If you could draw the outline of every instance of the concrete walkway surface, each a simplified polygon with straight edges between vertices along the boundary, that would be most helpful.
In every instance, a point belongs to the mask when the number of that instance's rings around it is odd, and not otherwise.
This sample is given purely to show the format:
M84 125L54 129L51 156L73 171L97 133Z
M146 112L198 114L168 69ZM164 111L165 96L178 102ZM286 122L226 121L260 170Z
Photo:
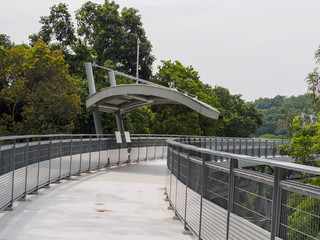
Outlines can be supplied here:
M183 226L181 221L173 219L174 214L172 210L167 210L168 202L164 201L165 197L164 192L165 180L167 172L166 162L162 160L156 160L101 170L75 177L70 180L62 180L60 184L51 184L49 189L40 189L38 195L27 195L27 202L16 202L12 212L0 212L0 240L21 240L72 239L95 240L105 239L112 240L123 240L146 239L150 240L181 239L196 239L192 236L182 234Z

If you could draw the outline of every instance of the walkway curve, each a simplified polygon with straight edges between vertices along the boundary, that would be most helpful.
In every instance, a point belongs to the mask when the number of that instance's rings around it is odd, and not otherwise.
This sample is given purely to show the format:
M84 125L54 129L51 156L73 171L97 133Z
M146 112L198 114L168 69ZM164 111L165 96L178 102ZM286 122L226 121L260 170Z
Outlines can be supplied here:
M172 239L192 239L194 237L182 234L183 226L181 222L173 219L174 214L172 210L167 210L168 203L164 201L164 188L167 169L165 160L156 160L96 171L96 173L83 174L77 177L72 177L73 181L64 180L59 184L51 184L49 189L42 189L39 195L27 195L27 202L16 202L12 212L0 213L0 239L34 240L55 239L112 239L116 240L129 239L153 239L157 240Z

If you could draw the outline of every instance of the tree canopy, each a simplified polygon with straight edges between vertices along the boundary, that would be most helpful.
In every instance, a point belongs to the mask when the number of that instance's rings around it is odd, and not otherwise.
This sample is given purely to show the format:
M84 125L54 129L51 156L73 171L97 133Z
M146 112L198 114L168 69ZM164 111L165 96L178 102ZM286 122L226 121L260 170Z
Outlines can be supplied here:
M16 80L12 86L4 81L1 85L2 96L0 100L2 104L0 113L7 125L11 124L14 131L6 134L27 133L27 129L21 126L28 122L35 127L28 130L35 133L54 132L94 133L94 126L91 112L86 111L85 102L88 97L88 92L85 72L83 66L85 62L95 62L99 65L111 68L132 75L136 73L137 40L140 39L139 70L139 77L150 80L168 87L175 88L216 108L221 112L221 117L218 121L207 118L183 106L175 105L166 105L146 107L124 114L125 128L132 133L151 133L230 136L249 137L261 124L261 114L254 108L253 104L247 103L238 95L233 95L226 89L222 87L213 87L202 82L198 73L192 66L185 67L178 61L163 61L157 72L152 76L152 64L155 58L152 54L152 46L146 35L138 10L133 8L121 8L113 1L106 0L101 4L86 2L76 12L76 24L72 20L67 4L61 3L51 7L49 15L40 17L40 31L29 36L31 47L12 45L8 36L0 34L0 43L4 49L1 56L0 74L6 79L9 66L6 59L10 54L12 58L20 53L12 62L17 61L17 66L23 66L21 71L17 70L23 78ZM95 69L94 74L97 90L109 86L107 72L100 69ZM114 116L110 114L102 114L102 121L103 131L107 134L116 130L116 124ZM59 114L66 118L66 122L58 122ZM118 82L126 83L123 78L118 77ZM64 102L74 107L66 108ZM46 61L36 61L37 57ZM51 67L59 62L60 66ZM51 91L58 91L54 96ZM56 57L62 62L54 61ZM49 119L50 113L55 116ZM60 88L60 84L67 85ZM46 94L51 97L45 99ZM57 128L60 123L62 128Z
M279 95L273 98L260 98L254 101L253 103L258 110L263 114L263 124L255 132L255 136L268 136L268 134L273 137L289 137L290 133L290 129L292 121L297 115L305 114L307 116L311 115L315 115L314 108L313 100L307 94L302 95L287 97Z
M5 48L0 45L0 100L1 104L0 121L0 135L31 134L58 133L68 133L74 128L73 121L79 111L80 100L77 94L78 86L78 81L68 74L68 66L65 62L63 54L59 50L52 51L42 40L29 49L22 46L18 46L14 48Z

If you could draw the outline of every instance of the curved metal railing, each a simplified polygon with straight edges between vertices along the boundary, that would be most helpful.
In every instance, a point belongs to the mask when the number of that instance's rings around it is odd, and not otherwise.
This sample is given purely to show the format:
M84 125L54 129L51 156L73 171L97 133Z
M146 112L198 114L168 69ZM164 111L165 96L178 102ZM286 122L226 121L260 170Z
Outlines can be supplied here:
M114 135L30 135L28 136L20 136L0 137L0 210L12 207L14 201L24 197L29 193L36 191L40 188L53 182L80 173L103 167L137 161L160 158L166 158L166 145L165 141L170 136L156 135L140 135L131 137L131 143L126 143L118 144L115 139Z
M175 212L184 222L184 226L200 239L287 239L320 239L320 188L316 186L311 186L305 183L306 179L319 179L320 173L319 168L292 163L260 158L232 153L212 150L207 148L194 146L194 142L189 140L182 140L178 141L168 140L168 148L167 161L170 174L167 179L166 189L168 198ZM300 178L304 176L304 181L298 180L288 180L295 173L299 173ZM215 139L210 142L206 139L208 145L214 145Z

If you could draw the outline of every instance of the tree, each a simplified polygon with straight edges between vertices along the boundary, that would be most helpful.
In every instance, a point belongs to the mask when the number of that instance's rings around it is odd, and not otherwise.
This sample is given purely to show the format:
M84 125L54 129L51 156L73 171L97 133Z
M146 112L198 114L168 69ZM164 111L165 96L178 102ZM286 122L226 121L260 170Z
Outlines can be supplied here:
M1 67L0 78L2 88L1 90L0 101L5 104L5 109L1 110L0 131L0 135L33 134L58 133L66 133L71 131L74 127L73 120L79 111L79 106L80 102L79 97L76 93L78 88L78 81L68 75L68 66L65 62L63 54L59 51L55 51L51 52L49 47L41 40L30 49L20 46L10 49L5 49L0 46L0 63Z
M283 135L289 137L290 131L290 127L293 119L298 115L303 114L314 115L314 105L312 99L306 94L303 95L286 97L279 95L273 98L260 98L254 101L253 103L256 107L263 115L263 123L260 128L256 129L255 135L259 136L267 134L272 134L276 136Z
M222 117L218 120L208 119L185 107L181 106L154 106L152 108L156 114L157 124L155 124L155 133L163 130L178 134L209 135L246 137L253 133L261 124L261 115L252 104L247 104L242 100L240 95L231 95L228 90L222 87L217 87L213 88L209 85L207 85L200 81L199 74L191 66L185 67L178 61L163 61L162 66L158 68L158 72L155 76L154 82L169 87L178 89L214 107L220 111Z
M9 48L13 47L14 44L11 42L10 37L5 34L0 34L0 46L3 46L5 48Z

